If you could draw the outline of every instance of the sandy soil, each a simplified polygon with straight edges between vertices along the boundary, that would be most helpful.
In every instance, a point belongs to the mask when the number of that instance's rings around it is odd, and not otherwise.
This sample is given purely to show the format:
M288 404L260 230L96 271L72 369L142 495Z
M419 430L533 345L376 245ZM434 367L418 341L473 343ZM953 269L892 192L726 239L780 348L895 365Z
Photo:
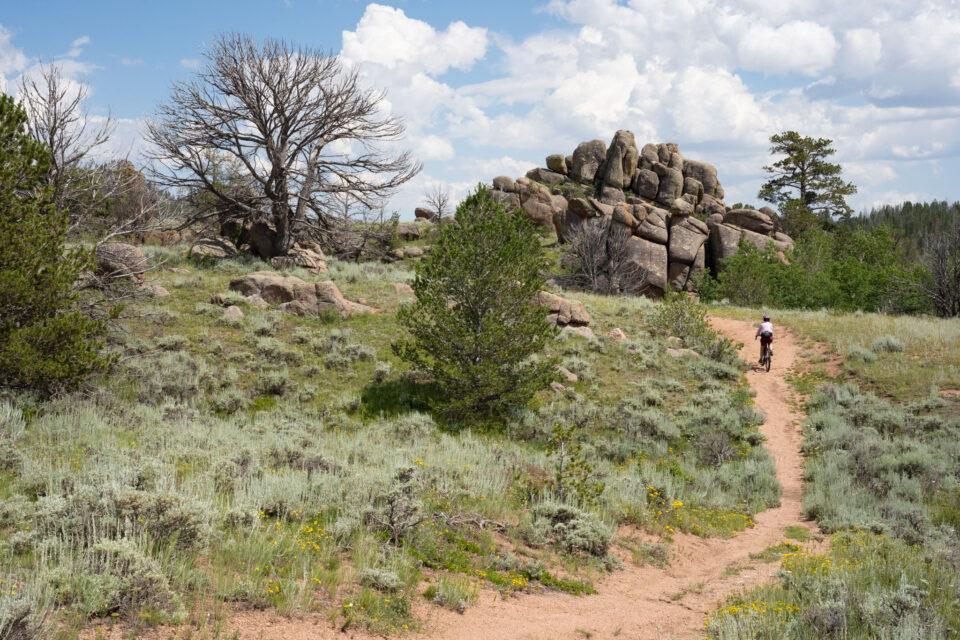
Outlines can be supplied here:
M774 344L775 356L770 373L755 368L746 374L750 385L757 392L756 404L768 417L761 429L776 465L778 479L783 489L781 506L756 515L755 526L730 539L706 539L684 534L675 535L670 551L670 564L665 568L628 566L597 585L598 595L579 597L558 593L502 598L494 591L483 591L475 605L462 615L429 605L417 606L417 613L424 621L423 630L414 637L420 640L485 639L489 640L615 638L635 639L702 638L705 618L727 596L770 580L778 564L753 561L749 556L784 540L784 528L800 524L816 531L816 524L804 520L801 514L803 460L800 451L800 416L791 401L792 392L785 378L798 355L799 346L789 333L781 331ZM370 637L361 632L338 633L326 619L289 620L264 612L248 612L235 615L226 625L225 638L292 640ZM756 329L748 322L713 317L712 326L734 340L746 343L740 355L748 362L756 363L760 346L751 339ZM170 638L173 634L168 631L158 637Z

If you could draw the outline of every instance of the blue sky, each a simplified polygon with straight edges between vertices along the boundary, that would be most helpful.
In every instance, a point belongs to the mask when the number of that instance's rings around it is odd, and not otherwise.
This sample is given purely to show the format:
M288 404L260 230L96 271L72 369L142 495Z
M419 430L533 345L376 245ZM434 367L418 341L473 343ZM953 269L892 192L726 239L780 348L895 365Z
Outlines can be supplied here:
M0 84L13 93L20 75L32 72L38 60L58 60L70 77L90 89L89 111L96 116L111 113L120 120L114 144L118 153L140 153L139 123L167 96L171 82L192 76L207 41L220 32L234 30L260 37L277 37L342 54L347 64L358 65L365 82L387 90L390 110L408 123L406 144L424 160L424 172L391 203L407 218L424 191L440 183L460 196L473 185L499 174L520 175L552 152L570 153L579 140L610 139L618 128L634 130L639 142L676 141L686 156L715 163L730 202L755 202L770 135L788 129L833 139L847 177L861 189L851 202L858 209L882 202L960 198L960 9L955 1L853 0L840 4L825 0L732 0L676 0L668 4L639 0L567 0L469 3L422 0L374 3L345 0L267 0L183 2L45 1L6 3L0 18Z

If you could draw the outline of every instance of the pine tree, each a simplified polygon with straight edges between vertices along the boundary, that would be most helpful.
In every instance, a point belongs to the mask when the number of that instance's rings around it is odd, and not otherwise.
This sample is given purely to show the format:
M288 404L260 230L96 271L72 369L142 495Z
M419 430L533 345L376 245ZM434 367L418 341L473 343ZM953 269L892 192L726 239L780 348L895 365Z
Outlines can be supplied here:
M525 216L509 214L491 198L489 190L482 185L457 208L455 223L444 226L437 242L418 269L412 286L417 297L416 303L400 310L397 318L412 336L393 345L396 354L414 366L433 375L441 395L435 408L453 419L472 419L501 416L512 408L523 405L555 375L555 360L537 356L556 330L545 321L547 310L532 303L544 282L545 258L533 226Z
M772 154L785 154L784 158L763 168L772 178L761 186L757 198L780 205L793 204L792 211L804 208L818 215L823 222L829 222L835 217L848 218L853 210L846 202L846 197L857 192L856 186L841 179L841 165L828 162L827 158L835 153L830 139L805 137L794 131L787 131L770 137Z
M49 150L28 135L26 112L9 96L0 94L0 386L27 387L46 393L73 388L84 376L107 364L99 354L102 323L89 318L76 309L75 283L80 273L91 267L91 252L80 248L66 249L67 216L52 205L50 188L46 185L46 174L50 160Z

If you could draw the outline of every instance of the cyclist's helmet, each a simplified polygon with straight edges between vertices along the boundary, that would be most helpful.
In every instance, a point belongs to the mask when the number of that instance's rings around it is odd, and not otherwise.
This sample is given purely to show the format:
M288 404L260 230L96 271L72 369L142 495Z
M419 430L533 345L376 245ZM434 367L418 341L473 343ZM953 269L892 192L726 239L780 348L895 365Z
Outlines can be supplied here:
M764 315L763 318L764 321L770 321L770 316L768 315Z

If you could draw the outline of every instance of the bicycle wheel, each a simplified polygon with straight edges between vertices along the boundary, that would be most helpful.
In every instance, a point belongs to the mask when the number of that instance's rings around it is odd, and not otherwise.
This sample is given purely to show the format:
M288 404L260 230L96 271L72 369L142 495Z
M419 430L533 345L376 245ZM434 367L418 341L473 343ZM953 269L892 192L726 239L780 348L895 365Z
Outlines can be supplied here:
M765 362L764 366L766 371L769 372L771 367L772 361L772 356L768 347L765 356Z

